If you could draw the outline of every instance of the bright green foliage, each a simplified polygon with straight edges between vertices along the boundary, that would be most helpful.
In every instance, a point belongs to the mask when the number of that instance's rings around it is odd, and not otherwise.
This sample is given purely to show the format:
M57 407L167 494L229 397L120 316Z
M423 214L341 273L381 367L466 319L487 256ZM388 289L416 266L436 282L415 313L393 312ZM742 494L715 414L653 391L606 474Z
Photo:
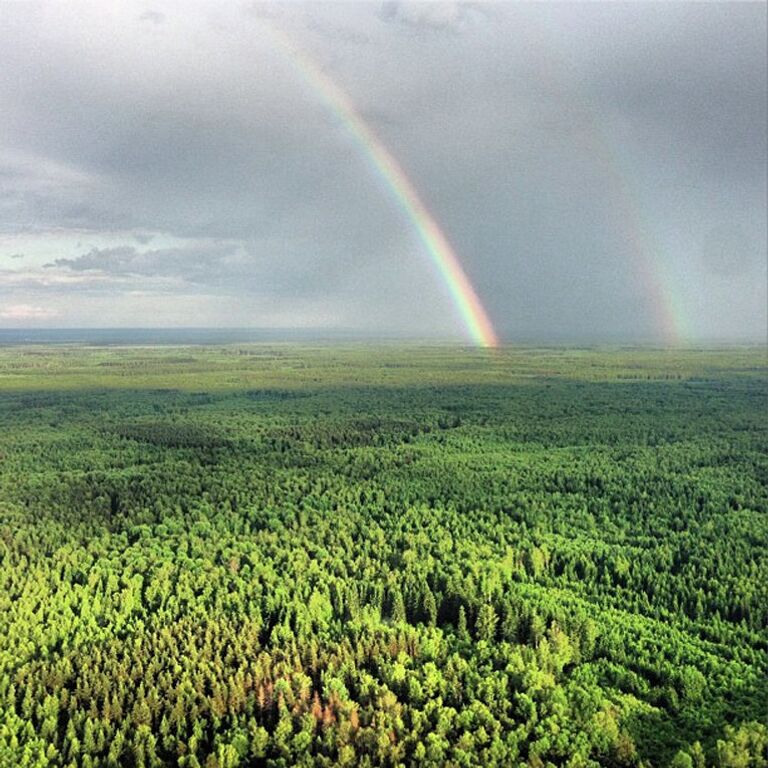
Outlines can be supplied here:
M318 348L242 346L180 349L0 349L0 766L185 766L189 768L239 768L245 766L650 766L754 768L768 765L768 443L765 350L701 351L463 350L446 347Z

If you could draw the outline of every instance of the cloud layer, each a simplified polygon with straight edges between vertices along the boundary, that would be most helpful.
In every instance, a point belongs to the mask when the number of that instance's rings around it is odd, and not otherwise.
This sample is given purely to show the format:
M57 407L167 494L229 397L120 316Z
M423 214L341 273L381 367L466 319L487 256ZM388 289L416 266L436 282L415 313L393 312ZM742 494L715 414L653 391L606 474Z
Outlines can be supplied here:
M678 319L678 335L689 338L761 338L766 329L766 7L761 4L562 4L374 3L220 5L206 2L109 5L78 0L70 4L6 3L0 28L0 315L5 324L334 326L370 332L463 337L461 322L411 223L345 127L273 39L277 26L343 89L400 162L450 239L503 337L512 340L661 339L658 301L667 302Z

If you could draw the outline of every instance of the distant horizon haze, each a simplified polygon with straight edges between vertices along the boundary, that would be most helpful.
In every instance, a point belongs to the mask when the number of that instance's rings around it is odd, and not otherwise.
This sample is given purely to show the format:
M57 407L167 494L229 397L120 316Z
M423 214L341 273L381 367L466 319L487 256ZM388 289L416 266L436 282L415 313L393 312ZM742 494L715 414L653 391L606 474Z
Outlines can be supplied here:
M417 336L392 331L388 333L364 332L358 329L342 328L280 328L258 327L200 327L186 326L164 327L141 326L133 327L0 327L0 346L29 344L144 345L172 346L265 343L320 343L415 344L468 347L476 346L472 342L436 334ZM768 337L724 337L663 343L653 338L623 338L606 335L602 337L582 338L561 336L506 338L500 339L499 347L512 346L546 346L570 348L612 346L644 348L702 348L710 346L768 346Z

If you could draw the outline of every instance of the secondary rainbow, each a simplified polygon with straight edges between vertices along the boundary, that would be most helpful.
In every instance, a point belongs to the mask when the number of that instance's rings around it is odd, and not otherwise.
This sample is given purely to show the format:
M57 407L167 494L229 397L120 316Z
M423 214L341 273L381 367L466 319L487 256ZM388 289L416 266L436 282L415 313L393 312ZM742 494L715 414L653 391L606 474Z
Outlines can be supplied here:
M632 183L635 176L626 152L618 142L612 141L608 129L585 92L578 79L572 76L562 53L569 48L565 42L553 41L547 28L537 23L535 14L528 13L524 16L531 44L530 49L537 56L528 64L535 66L536 78L548 91L556 96L562 113L568 115L572 127L579 135L610 192L608 196L622 228L621 234L628 253L631 257L630 271L647 302L659 338L669 346L681 344L691 336L686 314L684 298L665 266L662 249L654 234L653 221L644 213L642 203Z
M401 209L414 227L446 286L468 334L475 343L484 347L498 347L498 338L490 319L473 286L464 270L456 253L435 219L424 204L414 186L396 159L358 112L347 94L280 30L270 24L264 24L301 77L328 108L337 115L361 149L376 173L382 179Z

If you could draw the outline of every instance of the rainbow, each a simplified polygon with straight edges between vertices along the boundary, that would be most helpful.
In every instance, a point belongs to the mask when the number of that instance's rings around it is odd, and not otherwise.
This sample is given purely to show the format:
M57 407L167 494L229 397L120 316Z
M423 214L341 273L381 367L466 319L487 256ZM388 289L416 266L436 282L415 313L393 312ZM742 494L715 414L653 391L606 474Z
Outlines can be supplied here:
M262 20L276 42L304 81L319 98L340 120L361 149L375 172L383 181L397 203L418 234L447 289L470 338L478 345L484 347L498 347L498 338L490 319L456 253L435 219L423 202L416 189L396 159L355 108L349 96L280 30Z
M580 136L607 185L617 218L622 223L624 243L632 257L631 267L634 277L648 304L659 338L668 346L680 345L691 336L683 301L664 263L662 250L654 235L653 229L631 184L632 174L622 156L621 146L611 139L585 93L579 88L577 80L567 76L568 68L557 46L549 38L544 27L537 24L534 14L525 14L532 43L531 49L539 53L535 62L537 78L556 94L564 112L569 114L572 124L580 129Z

